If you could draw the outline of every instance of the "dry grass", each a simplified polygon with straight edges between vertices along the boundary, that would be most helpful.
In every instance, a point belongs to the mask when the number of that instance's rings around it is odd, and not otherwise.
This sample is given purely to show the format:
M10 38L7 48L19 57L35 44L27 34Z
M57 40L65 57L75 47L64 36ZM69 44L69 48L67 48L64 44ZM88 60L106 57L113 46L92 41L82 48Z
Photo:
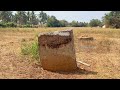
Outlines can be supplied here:
M35 39L36 41L36 36L41 32L45 32L58 30L62 30L71 28L72 27L68 27L64 28L0 28L0 78L32 78L51 79L55 79L53 78L60 79L66 79L71 78L75 79L79 78L84 79L91 79L96 78L96 79L100 78L104 79L107 78L111 79L115 78L119 79L120 77L120 29L112 29L92 28L73 28L74 32L74 39L76 52L76 56L77 60L80 60L90 64L92 66L88 67L84 66L80 64L80 66L78 63L78 67L82 68L84 68L77 71L68 73L66 72L52 72L44 70L40 67L40 65L38 61L34 60L30 57L21 55L21 44L24 42L29 43L34 42ZM95 39L92 41L83 41L81 44L81 41L77 38L82 36L87 36L92 37ZM89 45L89 48L84 48L81 46L85 46L88 47Z

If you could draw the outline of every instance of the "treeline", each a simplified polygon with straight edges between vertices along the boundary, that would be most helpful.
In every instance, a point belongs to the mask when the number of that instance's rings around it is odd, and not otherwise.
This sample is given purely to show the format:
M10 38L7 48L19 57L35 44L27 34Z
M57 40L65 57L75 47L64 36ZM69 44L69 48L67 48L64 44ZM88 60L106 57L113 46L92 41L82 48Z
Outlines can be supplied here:
M97 19L92 19L89 24L89 26L93 27L97 26L101 26L100 27L104 25L106 28L120 28L120 11L112 11L106 14L102 17L102 21L101 21Z
M108 27L116 28L120 28L120 11L112 11L104 16L103 16L102 20L94 19L90 20L90 22L89 23L83 22L79 22L74 20L71 22L69 22L65 20L59 20L54 16L50 16L46 14L46 13L42 11L37 14L36 15L35 11L16 11L16 13L13 13L13 11L0 11L0 27L31 27L29 28L34 27L103 27L101 26L106 25Z
M14 15L12 11L0 11L0 18L1 22L0 20L0 26L3 27L31 27L39 24L40 20L38 19L42 16L40 16L42 14L39 14L39 16L37 16L34 11L16 11L16 12Z
M0 21L1 19L0 23L0 27L87 27L88 25L89 24L85 22L81 22L75 21L69 22L65 20L57 20L55 16L50 16L43 12L44 11L39 12L39 14L35 14L35 11L16 11L16 12L14 15L12 11L0 11Z

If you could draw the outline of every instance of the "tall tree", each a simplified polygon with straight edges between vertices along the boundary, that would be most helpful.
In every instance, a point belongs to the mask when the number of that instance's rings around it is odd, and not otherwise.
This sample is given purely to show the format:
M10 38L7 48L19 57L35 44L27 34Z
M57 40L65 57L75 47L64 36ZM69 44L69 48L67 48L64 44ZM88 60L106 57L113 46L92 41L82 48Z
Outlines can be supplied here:
M27 14L27 24L30 24L30 11L28 11Z
M78 25L80 27L87 27L88 25L88 23L84 22L79 22Z
M93 27L102 26L102 22L100 20L96 19L91 19L93 20L90 20L89 26Z
M59 23L60 21L60 26L63 27L64 27L68 26L68 22L65 20L60 20Z
M112 11L109 13L104 15L106 16L103 17L103 21L106 26L114 28L120 28L120 11Z
M15 12L15 15L13 17L13 22L16 23L18 22L18 16Z
M46 24L44 23L48 23L47 22L48 17L47 14L42 11L39 13L39 17L40 21L39 19L41 25Z
M23 25L27 23L27 16L25 11L17 11L17 15L16 13L17 18L17 22L19 25Z
M47 25L49 27L60 27L60 23L56 18L55 16L52 16L48 18Z
M6 23L7 22L11 22L13 17L12 11L0 11L0 18L2 21L2 22Z
M78 21L73 20L70 24L72 27L78 27L79 25Z
M31 21L32 25L37 25L38 24L38 20L33 10L31 13Z

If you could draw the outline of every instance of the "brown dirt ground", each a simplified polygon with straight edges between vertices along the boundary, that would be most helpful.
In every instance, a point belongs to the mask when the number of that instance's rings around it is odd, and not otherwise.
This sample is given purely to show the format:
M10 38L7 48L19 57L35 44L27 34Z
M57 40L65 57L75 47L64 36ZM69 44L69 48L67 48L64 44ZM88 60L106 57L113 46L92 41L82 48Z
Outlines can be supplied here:
M108 38L117 42L117 44L113 47L115 48L110 52L104 52L106 53L96 52L99 50L93 51L95 52L91 51L80 51L79 45L79 41L76 38L80 36L77 34L77 31L75 31L75 41L76 56L77 60L80 60L85 62L91 65L90 67L87 67L83 65L79 64L78 63L79 70L72 72L53 72L47 71L42 69L39 64L38 64L33 60L29 57L25 56L23 56L20 54L21 40L24 39L28 41L29 43L34 38L37 32L40 32L40 30L34 31L24 31L26 32L20 31L6 31L0 30L0 78L3 79L44 79L96 79L103 78L101 79L112 78L120 78L120 49L118 52L118 48L120 48L120 38ZM102 36L94 34L92 36L97 39L99 40L100 36L102 38ZM84 32L83 34L81 33L80 35L84 35ZM113 50L115 49L116 47L116 50Z

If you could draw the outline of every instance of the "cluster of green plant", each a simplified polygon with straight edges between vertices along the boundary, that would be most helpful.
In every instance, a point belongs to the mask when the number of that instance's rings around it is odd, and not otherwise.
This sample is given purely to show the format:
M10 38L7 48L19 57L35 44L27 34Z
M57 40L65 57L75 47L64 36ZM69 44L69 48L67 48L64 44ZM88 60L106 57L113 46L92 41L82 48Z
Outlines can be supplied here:
M37 42L33 42L29 44L25 42L23 43L22 44L21 49L21 53L24 55L29 55L34 59L38 60L39 58L38 45L38 43Z
M17 27L17 25L12 22L4 23L1 22L0 25L0 27Z

